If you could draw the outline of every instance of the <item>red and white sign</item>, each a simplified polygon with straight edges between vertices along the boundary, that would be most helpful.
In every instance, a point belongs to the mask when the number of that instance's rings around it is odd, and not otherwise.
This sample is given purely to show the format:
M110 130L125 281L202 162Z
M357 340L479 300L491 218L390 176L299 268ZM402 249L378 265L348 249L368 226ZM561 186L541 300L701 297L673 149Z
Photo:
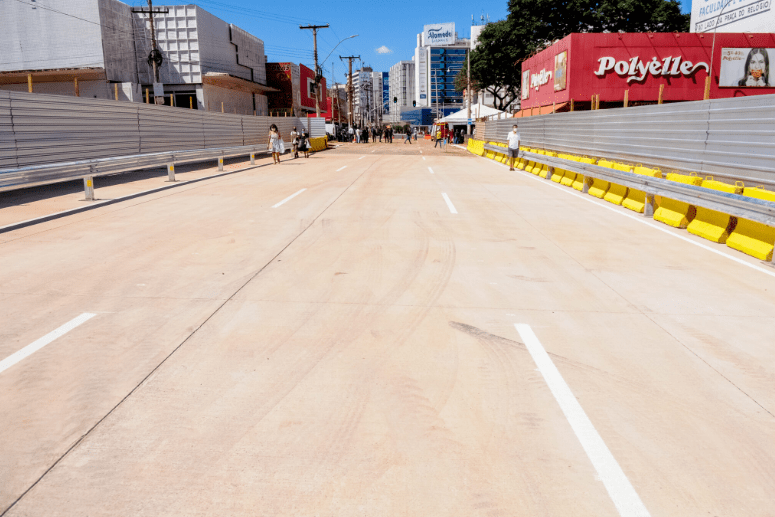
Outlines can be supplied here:
M626 90L630 102L657 100L663 84L663 101L702 100L706 78L711 75L711 99L769 93L775 93L775 78L764 77L768 71L761 72L758 62L764 60L753 49L775 49L775 34L747 34L717 33L714 49L713 34L683 33L637 33L613 34L572 34L522 63L522 109L568 102L572 99L577 103L589 102L593 95L600 95L600 102L622 102ZM731 49L741 49L739 63L731 61ZM722 52L726 61L722 66Z

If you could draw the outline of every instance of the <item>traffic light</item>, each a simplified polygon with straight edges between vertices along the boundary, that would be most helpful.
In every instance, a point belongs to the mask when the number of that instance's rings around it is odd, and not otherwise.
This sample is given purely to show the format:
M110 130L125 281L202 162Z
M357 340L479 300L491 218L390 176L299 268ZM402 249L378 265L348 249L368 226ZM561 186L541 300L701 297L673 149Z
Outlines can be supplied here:
M397 103L397 96L394 96L393 101L395 103Z
M417 101L413 100L413 107L416 107L416 102Z

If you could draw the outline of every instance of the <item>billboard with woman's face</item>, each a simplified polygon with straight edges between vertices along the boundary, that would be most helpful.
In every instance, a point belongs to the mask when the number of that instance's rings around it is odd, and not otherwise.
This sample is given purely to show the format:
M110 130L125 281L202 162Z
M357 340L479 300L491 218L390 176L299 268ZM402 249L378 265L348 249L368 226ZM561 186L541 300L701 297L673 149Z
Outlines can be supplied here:
M775 78L771 72L770 65L771 58L775 58L775 48L722 48L719 87L751 88L762 87L775 87Z

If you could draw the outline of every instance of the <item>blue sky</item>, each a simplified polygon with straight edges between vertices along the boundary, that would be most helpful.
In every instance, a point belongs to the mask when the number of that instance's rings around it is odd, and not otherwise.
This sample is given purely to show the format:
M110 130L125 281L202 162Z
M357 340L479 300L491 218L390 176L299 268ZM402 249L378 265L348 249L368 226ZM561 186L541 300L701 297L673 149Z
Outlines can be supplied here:
M330 24L331 28L318 31L319 58L323 60L340 40L354 34L360 35L342 43L324 64L326 79L331 82L332 64L336 82L345 82L346 63L339 60L338 55L360 55L363 63L370 66L376 71L386 71L398 61L411 59L416 45L416 35L421 32L424 24L455 22L459 37L469 37L472 14L478 23L481 15L488 15L493 22L507 16L507 0L481 0L477 2L458 0L415 0L411 2L360 0L335 0L327 2L304 0L269 2L257 2L253 0L181 0L181 4L196 4L228 22L237 25L263 40L269 60L299 62L312 66L313 61L311 32L298 29L299 24ZM690 12L691 0L682 0L683 12ZM133 5L144 5L145 0L124 0ZM171 4L176 2L158 0L157 4ZM381 53L376 50L385 47Z

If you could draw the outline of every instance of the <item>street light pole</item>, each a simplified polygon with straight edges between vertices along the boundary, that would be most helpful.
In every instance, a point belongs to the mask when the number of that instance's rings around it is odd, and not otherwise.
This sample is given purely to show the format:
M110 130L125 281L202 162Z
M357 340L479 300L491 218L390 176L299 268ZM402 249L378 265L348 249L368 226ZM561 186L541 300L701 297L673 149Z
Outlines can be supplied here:
M472 126L469 122L471 118L471 103L472 99L471 94L470 66L470 55L471 49L469 48L467 52L467 86L466 90L467 96L467 134L470 138Z

